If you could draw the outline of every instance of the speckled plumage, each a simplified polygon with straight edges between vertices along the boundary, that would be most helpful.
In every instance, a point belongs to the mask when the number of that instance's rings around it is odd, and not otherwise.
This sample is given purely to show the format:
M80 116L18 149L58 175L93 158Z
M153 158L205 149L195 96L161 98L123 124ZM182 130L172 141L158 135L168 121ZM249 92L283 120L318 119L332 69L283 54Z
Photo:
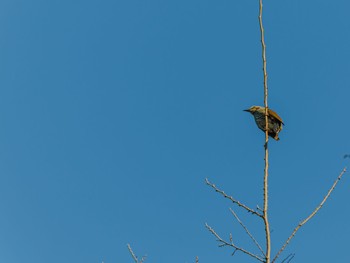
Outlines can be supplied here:
M277 113L272 110L268 108L268 133L273 139L278 140L279 140L278 134L282 129L284 124L281 118ZM257 106L253 106L248 109L243 111L245 111L249 112L253 115L258 128L265 132L266 127L265 120L265 107Z

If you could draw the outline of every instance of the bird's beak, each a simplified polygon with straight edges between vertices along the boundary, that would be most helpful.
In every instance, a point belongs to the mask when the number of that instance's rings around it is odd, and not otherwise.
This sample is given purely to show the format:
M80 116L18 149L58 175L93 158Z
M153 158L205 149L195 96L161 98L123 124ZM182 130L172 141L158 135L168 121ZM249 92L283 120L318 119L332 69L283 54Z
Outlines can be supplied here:
M243 111L250 112L250 109L245 109L247 110L243 110Z

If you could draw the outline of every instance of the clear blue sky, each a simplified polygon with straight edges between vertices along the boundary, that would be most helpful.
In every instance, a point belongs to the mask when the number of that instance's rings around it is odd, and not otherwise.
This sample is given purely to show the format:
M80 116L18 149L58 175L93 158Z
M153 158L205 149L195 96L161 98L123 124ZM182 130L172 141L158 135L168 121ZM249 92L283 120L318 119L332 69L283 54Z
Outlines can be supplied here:
M218 262L254 262L238 252L233 259L229 248L218 248L214 238L204 227L205 221L226 238L231 231L237 244L248 248L252 247L228 210L232 207L263 244L263 225L216 194L203 182L206 177L232 195L252 207L262 203L263 151L264 134L256 128L252 117L241 110L263 103L263 93L258 18L258 1L156 0L79 1L73 0L5 0L0 2L0 228L0 262L17 263L106 262L104 263L133 262L125 244L130 243L137 255L148 254L147 262L193 262L198 255L201 263ZM274 253L279 248L299 221L309 214L321 200L334 180L350 159L343 159L343 155L350 152L350 38L349 1L291 1L265 1L264 18L266 36L269 82L269 106L280 114L286 124L278 142L270 141L270 217ZM297 235L284 254L297 253L294 262L349 262L350 174L346 174L324 208Z

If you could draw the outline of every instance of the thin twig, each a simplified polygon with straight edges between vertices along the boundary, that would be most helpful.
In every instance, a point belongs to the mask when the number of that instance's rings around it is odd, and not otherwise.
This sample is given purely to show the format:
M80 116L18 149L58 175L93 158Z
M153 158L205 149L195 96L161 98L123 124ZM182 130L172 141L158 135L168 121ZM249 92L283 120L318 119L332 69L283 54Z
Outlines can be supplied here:
M141 259L139 263L143 263L145 260L147 256L145 254Z
M294 229L292 233L288 238L282 247L278 252L272 261L272 263L274 263L276 260L286 247L299 229L305 224L313 217L314 217L319 210L320 210L331 194L342 177L343 175L346 171L346 167L345 167L335 181L332 186L329 190L327 194L323 199L321 202L309 216L298 224L296 228Z
M270 230L268 216L268 168L269 164L268 159L268 87L267 82L268 74L267 76L266 57L266 48L264 36L264 30L262 18L263 5L262 0L259 0L259 22L261 35L262 55L263 66L264 86L264 95L265 117L265 158L264 181L264 197L263 217L265 226L266 246L266 263L270 263L271 245Z
M295 254L293 253L289 254L281 263L290 263L291 261L295 256Z
M262 217L262 215L256 211L250 208L244 204L243 204L239 201L235 199L231 196L228 196L224 191L217 188L215 184L213 184L206 178L205 180L207 185L211 186L215 191L219 193L224 197L232 201L232 202L240 207L244 208L247 211L251 213L260 217Z
M131 255L135 262L136 263L138 263L138 259L136 255L134 253L130 245L128 243L127 245L128 249Z
M233 215L239 223L243 228L245 231L255 244L262 253L265 257L266 256L263 250L260 245L254 237L247 228L237 215L230 207L230 210Z
M286 261L286 263L290 263L295 256L295 254L294 254L288 259L290 260Z
M200 257L196 256L195 263L199 263L199 258Z
M145 261L146 257L146 255L141 258L140 261L139 261L137 257L134 253L130 245L128 243L127 245L128 249L131 255L135 262L136 263L143 263Z
M218 242L220 243L219 247L228 246L233 248L236 250L232 253L234 254L236 251L240 251L262 262L265 262L264 259L242 248L237 246L231 241L231 243L228 242L224 240L216 233L214 229L213 229L207 224L205 224L206 228L216 237Z

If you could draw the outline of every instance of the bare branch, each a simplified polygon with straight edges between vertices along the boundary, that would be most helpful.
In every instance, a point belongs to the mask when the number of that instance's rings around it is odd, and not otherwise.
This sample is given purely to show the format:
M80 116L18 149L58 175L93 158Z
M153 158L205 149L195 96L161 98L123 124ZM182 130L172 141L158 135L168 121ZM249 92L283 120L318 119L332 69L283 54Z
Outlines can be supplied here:
M257 210L263 212L263 211L257 204Z
M260 217L262 217L262 215L256 211L250 208L244 204L243 204L239 201L235 199L231 196L228 196L224 191L219 189L207 179L205 179L207 185L211 186L215 191L219 193L224 197L232 201L232 202L240 207L244 208L247 211L251 213Z
M145 261L146 257L146 255L141 258L140 261L139 261L137 257L134 253L130 245L131 244L127 244L128 249L135 263L143 263Z
M233 248L236 250L233 252L233 256L236 251L240 251L262 262L266 262L262 258L242 248L237 246L231 241L231 243L228 242L224 240L216 233L214 229L213 229L207 224L205 224L206 228L216 237L218 242L220 243L219 246L220 247L228 246Z
M264 36L264 30L262 18L263 6L262 0L259 0L259 21L261 37L262 54L263 68L264 95L265 117L265 158L264 181L264 193L263 197L264 201L263 214L263 218L265 226L266 246L266 262L269 263L271 255L271 246L270 229L268 217L268 169L269 165L268 158L268 90L267 79L268 79L266 63L266 48Z
M146 259L147 256L145 254L141 259L139 263L143 263Z
M196 256L195 263L199 263L199 259L198 256Z
M293 258L295 257L295 254L293 253L289 254L281 263L285 263L283 262L287 263L290 263Z
M320 210L331 194L342 177L343 175L346 171L346 167L345 167L337 178L328 192L321 202L309 216L298 224L296 228L294 229L292 233L288 238L282 247L278 252L272 261L272 263L274 263L279 256L287 246L291 240L295 235L297 231L313 217L314 217L319 210Z
M127 245L128 249L131 255L135 262L136 263L138 263L138 261L137 257L134 253L130 245L128 243Z
M239 218L235 212L230 208L231 213L233 214L236 219L243 228L248 235L252 240L265 257L266 256L263 250L257 241L249 231L247 228Z

